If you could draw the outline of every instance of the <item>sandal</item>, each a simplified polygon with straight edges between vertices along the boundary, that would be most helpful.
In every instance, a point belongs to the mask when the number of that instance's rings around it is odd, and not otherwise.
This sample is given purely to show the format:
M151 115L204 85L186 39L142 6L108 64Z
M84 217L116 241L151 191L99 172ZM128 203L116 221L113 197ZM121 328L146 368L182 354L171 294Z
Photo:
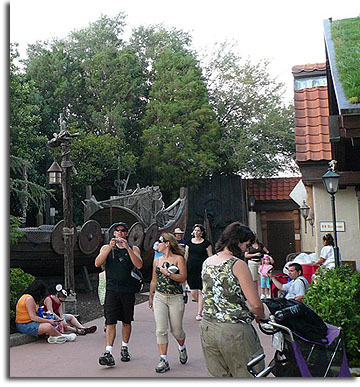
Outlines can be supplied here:
M76 334L79 335L86 335L86 330L82 328L76 328Z
M92 333L96 332L97 328L97 326L93 325L95 326L93 326L86 328L85 329L85 334Z

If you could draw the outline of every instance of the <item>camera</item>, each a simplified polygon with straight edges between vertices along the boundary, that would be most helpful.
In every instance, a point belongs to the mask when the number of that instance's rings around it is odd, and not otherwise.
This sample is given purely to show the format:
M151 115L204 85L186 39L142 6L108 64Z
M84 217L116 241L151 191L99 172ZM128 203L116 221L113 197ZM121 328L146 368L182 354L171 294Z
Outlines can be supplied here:
M118 238L114 238L116 243L120 243L122 241Z

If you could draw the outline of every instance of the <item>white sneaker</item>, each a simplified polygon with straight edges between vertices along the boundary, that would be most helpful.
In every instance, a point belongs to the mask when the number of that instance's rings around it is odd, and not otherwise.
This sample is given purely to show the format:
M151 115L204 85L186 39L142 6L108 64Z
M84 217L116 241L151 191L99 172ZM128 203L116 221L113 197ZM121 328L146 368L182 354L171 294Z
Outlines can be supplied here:
M49 336L48 340L47 338L48 343L52 344L54 343L61 344L66 342L67 341L66 337L62 336L64 335L60 335L58 336Z
M265 295L263 293L260 298L261 299L265 299Z
M268 296L265 298L270 299L272 298L271 295L266 295Z
M63 334L62 336L66 338L66 342L67 341L71 342L76 340L76 336L77 337L75 333L71 333L69 334Z

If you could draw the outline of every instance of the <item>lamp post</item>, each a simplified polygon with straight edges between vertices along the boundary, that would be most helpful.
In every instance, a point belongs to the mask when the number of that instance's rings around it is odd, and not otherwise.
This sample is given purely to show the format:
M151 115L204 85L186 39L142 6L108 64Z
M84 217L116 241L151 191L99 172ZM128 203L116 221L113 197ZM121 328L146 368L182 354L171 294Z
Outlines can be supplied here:
M335 172L333 168L329 168L327 172L322 176L323 182L326 190L331 196L332 211L333 223L334 243L334 247L335 267L340 267L340 259L338 246L337 239L336 220L335 201L335 195L338 190L340 175Z
M66 127L62 112L59 118L60 130L59 134L54 133L52 139L48 141L48 145L53 148L60 147L61 149L61 169L55 161L49 169L49 183L54 184L59 183L59 173L61 170L61 180L63 196L63 205L64 225L63 229L64 247L64 270L65 288L69 290L69 295L66 300L65 307L69 313L77 313L76 308L75 278L74 273L74 264L73 241L75 233L73 222L73 203L71 187L71 173L72 169L76 174L76 171L70 158L70 143L74 137L78 136L79 133L71 134Z

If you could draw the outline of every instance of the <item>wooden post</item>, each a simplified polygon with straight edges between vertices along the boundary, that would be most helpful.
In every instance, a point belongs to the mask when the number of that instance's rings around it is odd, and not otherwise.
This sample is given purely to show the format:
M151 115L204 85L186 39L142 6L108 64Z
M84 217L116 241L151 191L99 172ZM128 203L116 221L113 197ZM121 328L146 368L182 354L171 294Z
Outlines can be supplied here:
M73 203L71 185L71 172L73 169L76 174L76 171L70 158L70 143L73 137L80 135L77 133L71 134L66 127L62 112L59 117L60 129L60 134L54 134L54 138L48 141L49 146L54 147L61 147L62 157L61 163L62 171L63 210L64 220L63 234L64 240L64 268L65 288L70 291L68 296L64 305L64 312L75 314L77 314L76 296L75 289L74 260L74 254L73 249L75 233L73 222Z
M62 153L62 160L61 164L62 170L63 209L64 221L63 235L64 237L64 260L65 282L65 288L73 290L75 289L74 267L73 242L74 235L73 218L73 203L71 185L71 175L72 163L70 159L69 141L65 141L61 143Z

